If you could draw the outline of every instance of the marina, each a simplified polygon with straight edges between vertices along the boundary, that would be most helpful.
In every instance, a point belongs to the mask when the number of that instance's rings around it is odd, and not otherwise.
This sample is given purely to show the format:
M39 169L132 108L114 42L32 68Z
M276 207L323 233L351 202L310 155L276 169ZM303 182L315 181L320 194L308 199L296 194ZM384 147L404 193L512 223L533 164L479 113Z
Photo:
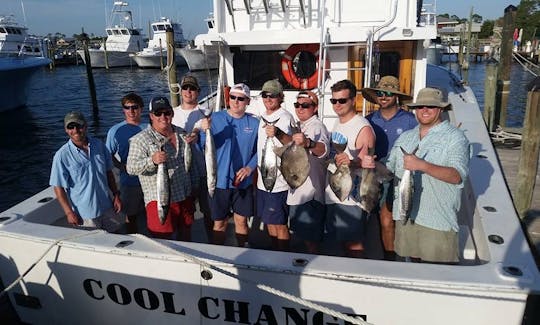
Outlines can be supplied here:
M347 258L331 250L318 254L272 251L254 240L249 247L211 245L196 235L193 242L155 240L140 234L122 235L57 226L65 217L51 189L47 187L52 155L67 139L61 123L65 112L81 109L89 120L89 134L103 139L109 127L122 119L120 98L129 91L135 91L147 101L150 97L168 94L167 75L159 70L141 70L134 67L94 71L100 112L91 111L84 68L79 66L37 71L26 106L0 113L0 153L3 158L0 179L3 194L0 198L0 267L3 284L15 283L8 295L22 321L27 323L172 322L211 324L232 323L307 324L454 324L457 319L464 324L533 324L538 318L529 312L538 306L540 275L512 202L516 149L494 147L482 119L484 63L472 63L468 72L469 83L465 86L445 68L426 64L423 41L435 35L434 22L422 16L415 3L384 1L367 13L356 1L345 1L342 8L324 0L316 4L287 6L258 1L235 2L235 11L227 6L233 2L214 0L215 29L195 39L195 46L214 49L219 58L217 69L191 70L202 85L201 98L217 90L216 110L225 108L221 100L224 87L244 80L251 86L252 107L262 107L261 86L265 80L278 76L285 87L284 106L290 110L300 88L314 88L320 98L320 117L330 130L337 117L330 106L331 84L345 78L352 80L361 88L374 86L372 78L382 72L399 74L402 90L413 95L429 84L446 90L453 109L443 117L461 128L471 143L470 175L464 184L459 220L460 260L452 265L380 260L380 251L370 259ZM525 91L521 87L533 78L517 64L512 69L513 100L509 102L507 126L522 127ZM294 70L287 76L284 66L290 69L297 54L303 51L313 55L305 57L315 68L305 76ZM380 71L370 58L375 47L380 53L385 71ZM365 111L371 108L359 95L356 99L357 108ZM260 235L263 226L253 221L252 232ZM193 231L200 236L202 221L199 217ZM188 73L189 67L178 67L179 77ZM537 190L531 213L539 209ZM446 317L449 309L458 311L457 317ZM288 18L286 24L280 17L282 11Z

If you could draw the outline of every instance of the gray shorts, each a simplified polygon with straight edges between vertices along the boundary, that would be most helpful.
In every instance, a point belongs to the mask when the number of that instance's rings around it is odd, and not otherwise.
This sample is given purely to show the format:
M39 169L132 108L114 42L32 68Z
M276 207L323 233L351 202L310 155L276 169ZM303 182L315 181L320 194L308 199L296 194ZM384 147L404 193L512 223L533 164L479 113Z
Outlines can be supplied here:
M405 225L400 221L396 221L395 234L395 250L397 254L403 257L416 257L427 262L453 263L459 262L458 233L453 231L440 231L409 222Z
M140 186L121 186L121 200L124 213L129 216L133 216L146 213L144 199L142 190Z
M340 204L328 204L326 207L326 228L329 239L343 242L347 241L354 242L364 242L365 240L368 217L368 214L358 206L352 206Z
M126 215L122 212L118 213L114 212L114 208L111 208L104 213L100 216L90 219L83 219L83 223L81 227L94 229L95 228L104 230L108 232L115 232L121 229L121 227L125 224L126 220Z
M325 208L324 204L316 200L312 200L300 205L293 205L289 206L289 215L290 229L295 236L303 240L318 242L322 241L324 232Z

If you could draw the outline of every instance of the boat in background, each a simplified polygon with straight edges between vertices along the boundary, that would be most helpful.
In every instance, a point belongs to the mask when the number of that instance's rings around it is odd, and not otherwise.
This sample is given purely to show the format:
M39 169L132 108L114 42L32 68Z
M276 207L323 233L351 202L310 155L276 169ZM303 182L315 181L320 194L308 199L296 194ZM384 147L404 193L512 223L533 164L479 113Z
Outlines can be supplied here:
M151 24L153 36L149 41L148 46L141 51L130 55L140 68L162 68L167 66L167 50L166 31L168 28L172 28L174 37L175 59L176 65L182 66L187 64L180 52L180 49L186 46L187 42L183 34L182 24L175 22L171 22L169 18L163 17L159 21Z
M145 44L140 28L134 28L131 11L126 9L129 3L121 1L115 1L110 15L107 20L107 25L106 29L107 37L104 43L102 43L99 49L88 49L92 68L108 68L130 66L134 63L129 55L142 50ZM86 59L83 50L76 51L86 65Z
M27 103L28 86L34 73L41 68L52 62L44 56L45 50L44 51L45 44L42 39L28 35L27 28L18 24L13 15L7 16L0 16L0 111L3 111L23 106Z
M283 84L285 96L282 106L294 113L293 104L300 89L313 89L319 96L319 116L330 129L337 118L329 100L333 96L330 87L337 81L349 79L359 88L374 86L381 76L394 75L400 79L400 91L413 95L426 86L437 86L446 92L453 109L443 114L444 119L461 128L471 143L470 177L463 181L462 200L458 214L459 232L459 263L453 265L382 260L377 218L369 218L366 247L367 260L343 257L336 242L326 238L321 244L322 254L309 254L293 244L294 251L286 252L268 250L270 240L260 226L258 218L250 218L249 248L207 244L202 215L198 214L192 229L194 243L147 238L141 234L123 235L63 226L67 218L50 187L0 214L0 275L10 300L24 323L147 323L218 324L231 323L254 324L455 324L539 324L528 312L538 310L540 275L513 204L474 93L447 69L426 63L426 49L436 36L436 21L418 10L416 1L384 0L369 2L355 0L296 2L257 0L248 1L214 0L215 31L197 37L196 41L219 49L219 76L214 110L226 109L223 99L227 86L246 81L251 89L251 108L264 107L260 94L264 81L276 78ZM375 108L358 95L355 99L357 109L365 114Z
M219 60L219 46L213 43L207 43L203 41L198 41L196 40L187 44L189 45L178 50L184 58L190 71L209 70L217 69ZM214 19L212 15L205 19L208 29L208 33L211 34L215 33Z

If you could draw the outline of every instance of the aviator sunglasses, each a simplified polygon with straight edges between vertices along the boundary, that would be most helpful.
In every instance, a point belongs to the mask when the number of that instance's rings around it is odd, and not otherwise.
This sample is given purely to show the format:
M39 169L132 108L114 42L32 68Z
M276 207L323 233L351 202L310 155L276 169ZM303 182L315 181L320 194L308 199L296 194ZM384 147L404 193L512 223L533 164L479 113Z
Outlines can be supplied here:
M135 104L136 105L125 105L122 107L126 110L135 110L139 109L139 105Z
M185 85L181 87L182 90L197 91L199 90L195 87L190 85Z
M157 117L162 117L160 116L164 115L168 117L172 115L173 113L173 111L171 110L166 110L168 111L163 111L153 112L153 114Z
M279 94L274 94L266 93L266 92L261 94L262 98L270 98L274 99L279 97Z
M298 109L299 108L305 109L315 106L311 103L300 103L296 102L292 105L294 105L294 107Z
M375 92L376 96L378 97L382 97L387 96L385 97L390 97L394 95L395 94L389 91L383 91L379 90Z
M84 125L83 125L73 122L70 123L65 127L70 130L77 128L78 129L82 129L86 126Z
M236 96L232 95L229 95L229 97L231 100L235 100L242 101L246 100L246 97Z
M348 98L341 98L337 99L333 98L330 98L330 102L333 104L339 103L340 104L344 104L350 99Z

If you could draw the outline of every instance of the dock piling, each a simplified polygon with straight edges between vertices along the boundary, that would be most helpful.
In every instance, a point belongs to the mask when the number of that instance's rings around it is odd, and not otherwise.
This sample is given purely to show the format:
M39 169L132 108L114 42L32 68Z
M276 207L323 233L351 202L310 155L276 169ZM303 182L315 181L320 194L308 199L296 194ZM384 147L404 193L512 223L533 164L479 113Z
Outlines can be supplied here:
M496 126L494 122L495 120L496 93L497 91L497 77L498 63L493 59L489 59L486 65L486 73L484 87L484 105L483 116L487 127L489 132L495 131Z
M174 37L174 32L172 28L168 27L166 31L166 36L167 58L167 68L169 88L170 92L171 104L174 108L175 107L179 106L180 102L179 97L180 89L177 81L176 68L175 58Z
M92 104L93 110L93 116L97 116L99 112L96 93L95 86L92 69L91 60L88 48L88 43L89 39L87 34L84 33L84 28L82 32L83 45L83 49L85 58L87 75L89 87Z

